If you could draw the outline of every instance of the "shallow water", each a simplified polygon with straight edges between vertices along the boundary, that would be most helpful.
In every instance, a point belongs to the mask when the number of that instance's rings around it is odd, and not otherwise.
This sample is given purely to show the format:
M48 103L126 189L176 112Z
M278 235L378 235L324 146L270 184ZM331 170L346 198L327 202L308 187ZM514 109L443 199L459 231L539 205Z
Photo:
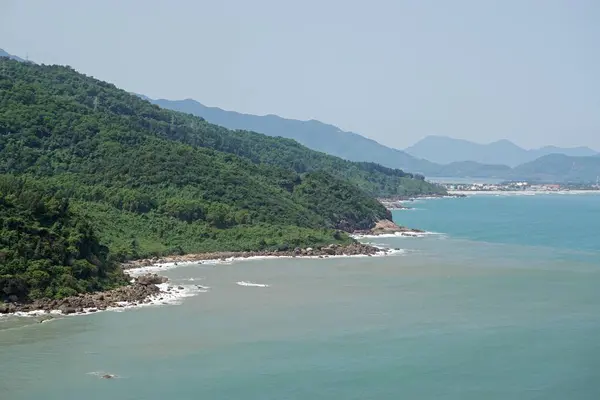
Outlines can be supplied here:
M0 321L0 398L17 399L288 399L600 399L600 340L599 246L588 243L590 220L600 208L600 198L584 205L572 195L559 203L540 197L537 206L521 201L522 206L543 214L524 213L513 199L480 203L482 198L432 200L418 203L419 209L395 216L401 223L411 218L411 225L447 234L416 238L379 238L374 241L408 250L395 257L312 260L291 259L246 261L227 265L187 266L165 272L175 284L192 282L211 287L207 292L185 299L183 304L69 318L42 324ZM580 246L562 245L562 229L542 239L531 232L547 232L539 226L545 212L576 225L570 238ZM501 233L476 234L475 211L483 221L492 209L500 222L487 222L489 230L505 230ZM91 372L106 372L118 375L119 379L100 379ZM270 286L239 286L238 281ZM512 217L501 209L517 210ZM523 233L520 241L511 237ZM512 225L503 221L513 217Z

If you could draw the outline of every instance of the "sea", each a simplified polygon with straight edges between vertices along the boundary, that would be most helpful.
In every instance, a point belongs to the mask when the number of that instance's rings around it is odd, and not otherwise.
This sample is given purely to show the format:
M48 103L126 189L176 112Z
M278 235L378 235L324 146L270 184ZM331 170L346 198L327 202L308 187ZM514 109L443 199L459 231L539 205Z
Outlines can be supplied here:
M484 196L423 200L406 203L413 208L393 212L397 223L429 231L420 237L381 237L360 239L380 246L403 249L392 256L320 259L280 259L243 261L224 264L185 265L164 271L174 285L202 285L205 289L175 304L60 318L41 324L35 317L23 318L12 317L0 319L0 398L9 400L206 399L286 400L355 399L474 399L600 399L600 195L539 195L525 196ZM113 374L113 379L101 379L102 374Z

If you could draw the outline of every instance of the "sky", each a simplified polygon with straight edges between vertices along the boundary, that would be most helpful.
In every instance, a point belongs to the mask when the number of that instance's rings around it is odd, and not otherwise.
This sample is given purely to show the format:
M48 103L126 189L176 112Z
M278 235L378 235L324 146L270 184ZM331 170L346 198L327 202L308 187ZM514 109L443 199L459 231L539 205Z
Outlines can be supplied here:
M300 1L270 0L83 0L0 0L0 47L10 53L39 63L69 65L83 73L114 83L118 87L154 98L179 99L192 98L210 106L259 115L274 114L293 119L317 119L360 134L396 148L405 148L427 135L444 135L485 143L505 138L527 148L551 144L562 146L588 145L600 151L600 2L595 0L407 0L306 0Z

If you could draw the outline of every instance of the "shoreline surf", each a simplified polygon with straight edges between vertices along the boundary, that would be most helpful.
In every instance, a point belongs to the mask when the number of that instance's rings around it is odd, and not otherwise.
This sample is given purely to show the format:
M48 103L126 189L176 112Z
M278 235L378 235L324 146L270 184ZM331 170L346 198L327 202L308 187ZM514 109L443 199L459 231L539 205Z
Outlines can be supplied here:
M54 320L54 317L77 316L88 315L106 311L122 312L127 310L153 306L174 305L181 304L182 299L210 291L210 287L201 285L177 285L169 283L155 284L159 291L139 301L127 302L116 302L117 306L112 306L101 309L95 307L83 308L81 311L66 313L58 309L49 310L45 309L38 309L27 311L17 311L0 314L0 321L9 317L51 317L38 322L43 323ZM306 259L313 260L318 259L343 258L376 257L399 255L404 254L404 250L387 248L370 245L363 245L377 250L367 254L314 255L273 255L203 259L206 253L194 255L186 255L189 259L181 261L182 256L166 257L159 262L149 265L131 266L123 271L133 279L146 274L164 271L186 266L199 265L228 265L236 262L283 259ZM237 286L246 286L269 287L269 285L255 284L251 282L239 281ZM138 262L149 262L152 260L141 260ZM194 256L201 258L194 260Z

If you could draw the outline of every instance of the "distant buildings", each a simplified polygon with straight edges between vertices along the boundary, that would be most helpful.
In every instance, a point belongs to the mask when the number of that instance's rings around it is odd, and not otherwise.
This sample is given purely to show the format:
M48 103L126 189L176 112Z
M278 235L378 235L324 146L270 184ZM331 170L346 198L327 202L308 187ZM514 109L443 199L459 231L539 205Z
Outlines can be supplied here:
M566 190L560 184L532 184L523 181L521 182L512 182L496 184L477 183L469 184L442 184L449 191L526 191L553 191Z

